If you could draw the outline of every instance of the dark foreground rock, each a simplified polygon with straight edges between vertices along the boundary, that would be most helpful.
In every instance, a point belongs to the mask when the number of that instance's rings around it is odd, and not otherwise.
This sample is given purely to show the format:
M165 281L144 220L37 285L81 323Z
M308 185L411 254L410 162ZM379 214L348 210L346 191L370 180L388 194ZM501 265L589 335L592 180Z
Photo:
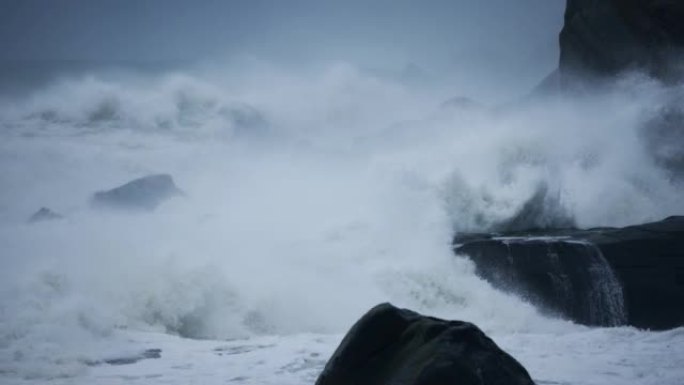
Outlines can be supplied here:
M684 226L684 217L671 217L662 221L623 228L605 228L582 230L543 230L494 234L458 234L454 240L455 251L469 256L475 262L477 274L499 288L515 292L546 311L584 324L608 326L627 324L643 328L666 329L684 325Z
M471 385L534 385L533 381L523 366L501 349L476 326L470 323L458 321L448 321L421 315L411 311L397 308L389 304L381 304L372 309L351 328L327 364L315 385L371 385L390 384L413 385L443 385L448 384Z
M684 3L680 0L567 0L564 26L560 35L560 73L565 76L611 77L625 71L636 70L644 71L656 78L669 83L679 82L684 79L684 9Z
M181 194L181 190L177 188L171 176L166 174L158 174L156 175L151 175L136 179L123 185L110 190L97 192L93 195L92 202L94 206L99 207L136 210L145 210L150 211L155 209L159 205L170 198Z
M57 213L46 207L42 207L37 211L29 217L28 222L31 223L61 219L64 217Z

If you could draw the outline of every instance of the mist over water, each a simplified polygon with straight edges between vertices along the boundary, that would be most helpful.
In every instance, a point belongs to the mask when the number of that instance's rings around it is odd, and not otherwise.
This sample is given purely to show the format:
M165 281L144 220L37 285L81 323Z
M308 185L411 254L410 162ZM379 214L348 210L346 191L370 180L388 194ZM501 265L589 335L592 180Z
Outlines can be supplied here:
M265 65L249 70L111 78L94 76L61 81L21 98L3 101L0 152L0 235L2 267L0 274L0 371L42 377L77 373L100 339L114 338L120 330L155 330L193 338L228 339L270 334L341 333L369 307L384 300L431 314L472 321L490 333L572 330L579 327L546 317L520 299L495 290L474 275L474 268L466 258L453 256L450 243L455 231L487 231L513 217L536 195L540 206L531 222L552 223L559 214L581 227L628 225L684 212L681 182L655 161L640 129L677 90L663 89L643 78L627 78L614 89L582 96L532 98L501 105L465 101L438 89L407 85L342 62L303 73ZM169 200L153 213L138 214L96 210L87 204L91 193L152 173L170 173L186 195ZM61 220L29 224L25 220L42 205L66 216Z
M529 92L557 65L556 37L562 22L563 1L433 1L423 7L408 1L350 1L343 3L245 1L189 3L121 0L114 2L73 1L56 8L38 0L0 3L0 38L0 50L7 55L0 69L0 377L32 381L70 381L106 355L146 345L156 335L215 340L278 338L304 352L320 336L339 336L369 307L385 301L431 315L474 322L520 358L534 357L533 347L552 347L562 363L540 365L573 374L564 361L587 360L586 350L596 340L661 349L668 339L681 336L681 329L655 336L632 329L593 330L558 319L510 294L498 291L476 276L470 259L453 254L451 243L455 232L495 231L522 227L623 226L684 213L683 138L668 128L668 116L681 116L682 89L665 88L636 73L619 80L614 87L562 95ZM182 193L150 212L103 210L91 205L92 194L149 174L170 174ZM29 224L29 216L46 206L64 218ZM628 357L655 364L661 355ZM647 128L656 121L662 129Z

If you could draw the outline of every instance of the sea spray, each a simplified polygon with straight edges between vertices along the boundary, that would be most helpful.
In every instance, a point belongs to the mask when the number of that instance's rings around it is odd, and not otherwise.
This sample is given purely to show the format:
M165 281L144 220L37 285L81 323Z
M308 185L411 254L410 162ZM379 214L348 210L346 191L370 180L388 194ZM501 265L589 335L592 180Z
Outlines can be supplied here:
M637 128L664 91L646 83L638 96L623 91L578 99L558 99L454 111L440 107L448 95L413 90L346 65L337 65L328 70L306 76L272 74L267 85L256 77L224 87L204 76L163 76L150 79L88 79L67 81L3 105L0 175L1 312L0 367L6 372L47 377L76 374L92 354L90 342L114 337L121 330L151 330L194 338L241 338L264 334L341 333L370 306L387 300L425 313L468 320L496 333L573 329L572 325L540 316L534 308L515 296L497 291L476 276L468 261L452 254L450 243L454 230L486 231L517 214L544 181L555 189L556 203L581 226L619 225L644 221L684 210L680 186L658 167L641 141ZM94 211L86 204L92 193L138 177L168 172L187 196L164 203L149 215ZM26 217L43 205L65 214L62 221L26 224ZM234 110L249 111L248 118L236 118ZM66 361L75 366L64 373Z

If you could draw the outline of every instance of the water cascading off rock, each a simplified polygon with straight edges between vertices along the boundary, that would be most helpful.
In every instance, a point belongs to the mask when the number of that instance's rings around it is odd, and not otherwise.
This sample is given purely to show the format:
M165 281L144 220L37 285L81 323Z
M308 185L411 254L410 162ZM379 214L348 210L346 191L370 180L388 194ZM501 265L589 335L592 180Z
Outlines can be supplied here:
M547 312L585 324L599 326L613 326L624 325L627 320L622 289L613 271L598 248L589 243L562 238L503 237L467 243L457 247L457 251L471 256L476 262L478 275L500 288L516 293Z
M684 326L684 252L684 216L674 216L661 221L621 228L569 229L543 229L516 231L505 233L457 234L454 239L454 250L457 254L466 255L475 263L476 273L496 287L519 295L546 312L584 324L602 326L630 325L650 329L666 329Z

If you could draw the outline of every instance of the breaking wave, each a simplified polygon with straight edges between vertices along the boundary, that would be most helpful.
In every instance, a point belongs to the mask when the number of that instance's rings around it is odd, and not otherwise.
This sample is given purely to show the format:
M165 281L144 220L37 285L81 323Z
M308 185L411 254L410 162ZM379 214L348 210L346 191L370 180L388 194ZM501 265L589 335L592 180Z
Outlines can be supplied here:
M554 330L575 327L563 321L546 319L521 300L495 290L475 276L469 260L452 255L450 241L454 231L484 231L499 228L626 225L684 212L681 179L677 178L672 152L645 138L644 128L679 90L663 89L642 79L627 80L615 89L598 95L529 99L500 107L482 103L443 103L454 96L379 79L347 65L337 65L314 74L274 72L216 77L197 75L169 75L148 79L103 79L96 77L61 81L24 99L5 100L1 106L0 181L0 235L2 271L0 281L0 372L30 372L37 361L73 363L77 371L88 355L89 343L127 329L156 330L193 338L239 338L258 334L341 333L368 307L386 300L427 313L476 322L488 331ZM172 200L146 215L93 211L86 205L91 193L152 173L170 173L186 195ZM28 225L25 218L44 205L64 215L65 219Z

